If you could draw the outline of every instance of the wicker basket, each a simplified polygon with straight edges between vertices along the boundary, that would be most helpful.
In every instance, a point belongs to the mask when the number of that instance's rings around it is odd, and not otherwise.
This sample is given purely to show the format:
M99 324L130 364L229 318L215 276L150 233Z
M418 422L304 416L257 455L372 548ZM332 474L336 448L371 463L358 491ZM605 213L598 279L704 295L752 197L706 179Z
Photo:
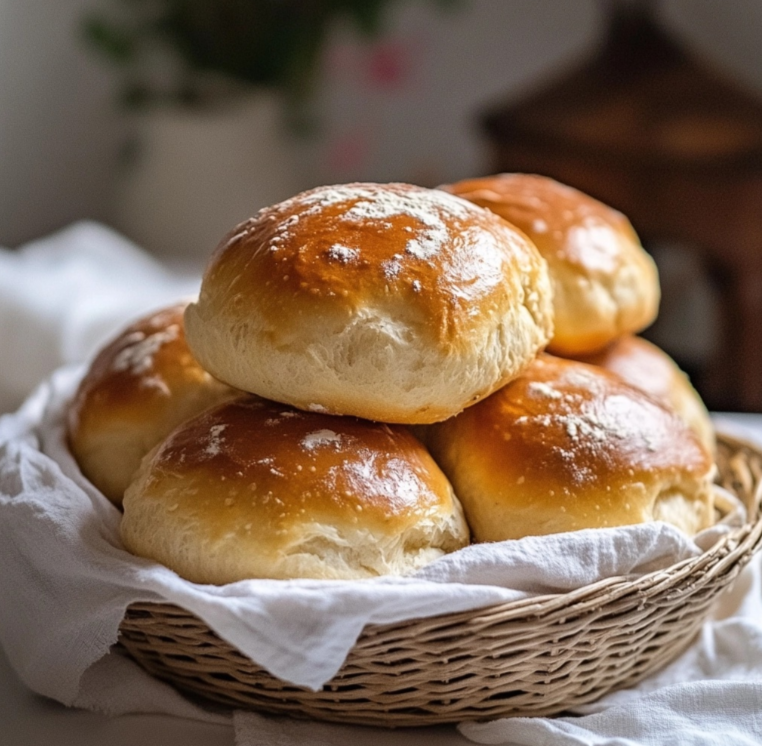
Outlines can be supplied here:
M714 600L728 587L762 543L762 451L743 441L721 435L718 452L719 482L747 505L750 520L700 556L633 580L613 578L567 593L502 604L483 609L366 628L337 675L320 691L314 692L279 681L216 636L199 619L175 605L132 604L121 626L121 644L148 672L184 690L230 706L341 722L388 726L416 726L511 716L552 715L593 700L612 690L631 686L671 661L691 644Z

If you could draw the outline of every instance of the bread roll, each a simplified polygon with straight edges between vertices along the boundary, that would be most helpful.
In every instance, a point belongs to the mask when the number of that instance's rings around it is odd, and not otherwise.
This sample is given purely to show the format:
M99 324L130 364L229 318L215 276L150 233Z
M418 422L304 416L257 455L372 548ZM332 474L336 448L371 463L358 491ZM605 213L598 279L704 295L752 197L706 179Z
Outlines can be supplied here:
M600 366L617 374L628 383L649 394L675 411L698 436L707 448L713 453L715 449L715 436L710 416L701 398L690 382L687 376L667 354L655 345L641 338L625 335L597 354L578 358L583 362Z
M460 505L447 480L428 453L405 428L299 411L248 396L222 405L182 425L147 457L126 493L121 531L125 545L132 553L161 562L185 578L200 583L222 584L249 578L370 578L385 574L405 574L468 543L469 536Z
M218 378L238 388L303 409L397 423L424 423L445 419L495 390L516 375L546 343L552 331L550 284L545 263L525 236L486 210L446 193L402 184L353 184L315 189L264 210L229 233L216 250L205 273L198 302L187 307L186 323L189 345L203 366Z
M653 322L657 314L660 292L655 264L642 247L630 223L621 213L574 189L542 176L522 174L501 174L493 176L462 181L442 188L491 210L526 233L547 261L553 286L555 331L547 350L570 357L597 351L622 334L640 331Z
M79 386L68 412L68 437L70 448L84 475L116 505L120 505L124 491L144 455L182 421L237 393L211 376L198 365L187 348L183 328L184 303L152 313L128 327L97 355Z
M692 535L713 521L712 458L697 436L674 414L643 393L601 368L542 355L518 378L495 394L449 421L430 427L427 443L458 493L475 541L496 541L589 528L608 527L663 520Z

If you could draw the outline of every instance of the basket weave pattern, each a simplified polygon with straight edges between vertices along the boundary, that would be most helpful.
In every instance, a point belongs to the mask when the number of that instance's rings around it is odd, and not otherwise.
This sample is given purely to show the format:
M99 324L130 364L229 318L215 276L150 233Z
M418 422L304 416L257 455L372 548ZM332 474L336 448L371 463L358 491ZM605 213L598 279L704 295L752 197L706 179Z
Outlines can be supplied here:
M719 482L746 504L750 520L700 556L633 580L610 578L572 592L502 604L478 610L366 628L337 675L318 693L279 681L224 642L188 611L166 604L133 604L121 624L120 643L148 672L188 692L235 707L341 722L388 726L416 726L511 716L552 715L593 700L612 690L630 686L669 663L691 644L716 597L732 582L762 543L762 453L746 442L721 435L718 447Z

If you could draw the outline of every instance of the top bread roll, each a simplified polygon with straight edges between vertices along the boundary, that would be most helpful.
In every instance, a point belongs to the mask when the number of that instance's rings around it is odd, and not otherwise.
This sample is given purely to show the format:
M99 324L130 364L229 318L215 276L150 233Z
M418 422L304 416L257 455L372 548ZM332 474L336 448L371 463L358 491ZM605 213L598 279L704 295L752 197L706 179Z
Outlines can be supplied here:
M142 318L124 330L96 356L80 385L68 413L68 435L70 448L84 475L116 505L121 505L123 493L144 455L181 422L237 393L216 380L198 365L187 347L183 329L183 314L186 304L182 303L156 312Z
M526 233L547 261L553 286L555 325L554 335L548 347L550 352L570 357L597 351L624 333L638 332L652 323L657 314L660 294L656 267L649 255L644 251L630 223L621 213L578 191L546 177L524 174L501 174L462 181L441 188L491 210Z
M457 493L476 541L498 541L591 528L619 526L659 520L671 523L691 535L711 525L713 518L712 457L693 432L673 412L603 368L541 354L520 376L501 390L452 419L429 428L427 443Z
M552 332L551 290L545 262L527 237L488 211L446 193L402 184L352 184L314 189L264 210L232 231L217 248L204 275L199 300L188 307L185 319L189 345L201 364L215 376L235 387L303 409L397 423L426 423L443 420L491 393L519 373L547 342Z
M667 354L655 345L641 338L627 335L614 342L602 351L593 355L577 358L584 362L602 367L617 374L628 383L649 394L675 411L698 436L710 451L714 452L716 447L714 429L708 412L698 393L691 384L687 376Z

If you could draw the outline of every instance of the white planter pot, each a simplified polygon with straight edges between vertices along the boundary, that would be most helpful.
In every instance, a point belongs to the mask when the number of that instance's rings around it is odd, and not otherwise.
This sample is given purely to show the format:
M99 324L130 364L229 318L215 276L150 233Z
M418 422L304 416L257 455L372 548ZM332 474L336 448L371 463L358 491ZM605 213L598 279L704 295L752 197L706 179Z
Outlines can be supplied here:
M305 177L300 174L298 149L295 139L283 131L278 98L266 91L245 99L232 101L225 106L207 110L163 109L140 115L137 123L138 149L136 156L117 177L112 219L115 227L144 248L164 258L193 265L204 263L226 232L264 206L282 200L305 188Z

